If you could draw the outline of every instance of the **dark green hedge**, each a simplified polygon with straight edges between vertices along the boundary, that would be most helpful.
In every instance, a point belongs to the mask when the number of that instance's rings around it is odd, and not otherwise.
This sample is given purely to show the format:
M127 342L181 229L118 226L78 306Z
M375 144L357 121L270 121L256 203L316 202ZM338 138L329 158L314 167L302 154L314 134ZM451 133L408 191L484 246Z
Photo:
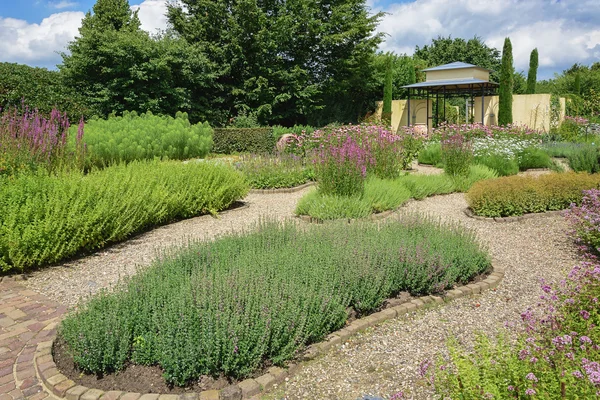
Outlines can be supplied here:
M276 140L273 132L273 128L218 128L214 129L213 138L213 153L228 154L243 152L247 152L260 154L265 153L270 153L275 149Z

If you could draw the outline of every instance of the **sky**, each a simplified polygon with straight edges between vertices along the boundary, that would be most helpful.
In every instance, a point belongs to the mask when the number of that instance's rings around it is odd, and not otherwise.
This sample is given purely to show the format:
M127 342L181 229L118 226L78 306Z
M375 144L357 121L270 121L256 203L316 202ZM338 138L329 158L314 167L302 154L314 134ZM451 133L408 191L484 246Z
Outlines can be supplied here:
M381 50L412 55L416 45L423 46L439 35L466 38L478 36L488 45L501 49L505 37L511 37L515 67L518 71L527 71L530 51L537 46L539 53L538 79L547 79L576 63L589 65L600 60L600 0L366 0L372 12L386 12L377 30L386 34L385 42L380 46ZM66 51L66 45L77 35L84 13L91 9L96 0L0 0L0 61L14 62L54 69L61 60L60 53ZM167 0L129 0L133 9L138 9L142 28L150 32L165 28L167 23L165 14Z

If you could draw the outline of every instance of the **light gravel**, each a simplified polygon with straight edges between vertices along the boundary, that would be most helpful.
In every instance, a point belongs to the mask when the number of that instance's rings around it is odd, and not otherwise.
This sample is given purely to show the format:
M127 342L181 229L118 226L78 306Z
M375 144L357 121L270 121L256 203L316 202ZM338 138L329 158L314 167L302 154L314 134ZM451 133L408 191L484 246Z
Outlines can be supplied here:
M79 301L97 292L102 288L111 288L121 279L136 273L139 269L149 265L153 259L163 251L186 244L191 240L211 239L232 232L237 232L254 228L261 218L282 220L293 216L297 202L310 188L295 193L269 194L250 194L243 200L244 206L239 209L233 209L220 213L217 217L206 215L188 219L160 227L137 236L127 241L96 252L92 255L33 272L24 283L31 289L39 292L67 306L75 306Z
M564 234L567 225L560 215L542 215L512 223L499 223L468 218L463 212L467 205L463 194L452 194L411 202L402 211L423 213L450 223L460 224L473 230L492 256L495 265L506 268L505 277L498 289L468 298L461 298L446 304L415 313L410 318L391 320L354 337L321 357L307 364L293 377L267 395L265 399L315 399L355 400L366 394L387 398L402 390L406 398L423 399L433 398L430 388L418 378L419 363L446 354L445 341L452 334L467 346L472 345L475 333L479 331L494 335L506 321L516 321L527 307L536 304L540 294L540 276L549 281L558 281L577 260L575 249ZM233 231L252 229L262 216L283 220L292 216L297 202L310 188L299 192L287 194L251 194L245 200L246 208L228 211L217 217L203 216L160 227L126 242L80 259L33 273L24 284L64 304L71 305L104 287L111 287L122 277L130 275L147 265L161 250L186 243L190 239L209 239ZM438 173L434 167L415 166L419 173Z

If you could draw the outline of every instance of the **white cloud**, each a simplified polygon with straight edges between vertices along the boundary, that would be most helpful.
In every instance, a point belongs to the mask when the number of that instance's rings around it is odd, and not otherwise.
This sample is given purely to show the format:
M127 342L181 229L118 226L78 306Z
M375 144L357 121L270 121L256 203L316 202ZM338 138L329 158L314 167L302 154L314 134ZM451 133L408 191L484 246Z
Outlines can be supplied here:
M84 12L67 11L52 14L38 23L29 23L24 20L0 17L0 61L23 63L51 68L62 61L59 53L65 51L69 42L73 40L78 33L78 29L84 16ZM146 0L138 5L131 8L138 11L142 28L154 34L157 29L166 29L167 20L165 16L167 0ZM70 1L59 1L55 6L66 5Z
M73 1L61 0L62 1L54 2L49 2L48 5L51 8L57 9L61 9L70 8L75 6L79 4L78 3Z
M531 50L537 46L540 59L540 69L550 75L552 71L560 71L576 63L588 64L599 59L600 53L600 3L596 0L504 0L500 1L488 0L418 0L410 3L394 4L383 8L375 6L376 11L384 11L390 13L383 18L378 30L389 34L381 48L386 51L391 51L412 53L416 45L421 46L430 43L431 39L440 35L467 38L479 36L489 45L502 49L504 38L508 36L512 41L514 62L517 70L527 70Z

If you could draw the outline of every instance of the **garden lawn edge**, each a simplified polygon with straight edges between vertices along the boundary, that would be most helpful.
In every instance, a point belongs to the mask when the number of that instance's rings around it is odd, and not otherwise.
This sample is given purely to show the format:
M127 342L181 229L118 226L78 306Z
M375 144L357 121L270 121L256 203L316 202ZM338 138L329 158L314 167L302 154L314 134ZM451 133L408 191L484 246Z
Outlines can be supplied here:
M314 186L317 183L313 182L308 182L298 186L288 188L266 189L250 189L248 194L267 194L288 193L292 193L300 191L306 188Z
M219 390L208 390L197 393L187 393L179 395L154 393L144 394L119 391L104 391L79 385L69 379L59 371L53 359L52 350L56 335L56 326L52 330L47 341L38 343L34 356L34 365L36 373L47 391L54 394L57 398L71 400L138 400L143 397L143 400L235 400L250 399L262 393L268 392L274 385L282 383L289 377L295 374L304 364L327 352L335 346L342 343L355 334L388 320L396 318L405 318L415 311L448 302L454 299L481 293L486 290L495 290L504 278L505 268L496 266L492 264L492 271L484 280L453 288L445 292L440 296L427 295L419 297L353 321L343 328L328 335L324 341L308 346L299 358L300 362L290 364L285 368L274 367L268 368L266 373L254 379L247 379Z
M516 216L500 217L486 217L475 214L471 208L467 208L463 211L467 217L482 221L494 222L505 223L510 223L532 218L538 216L552 215L561 214L566 210L553 210L535 213L529 213L521 215Z

